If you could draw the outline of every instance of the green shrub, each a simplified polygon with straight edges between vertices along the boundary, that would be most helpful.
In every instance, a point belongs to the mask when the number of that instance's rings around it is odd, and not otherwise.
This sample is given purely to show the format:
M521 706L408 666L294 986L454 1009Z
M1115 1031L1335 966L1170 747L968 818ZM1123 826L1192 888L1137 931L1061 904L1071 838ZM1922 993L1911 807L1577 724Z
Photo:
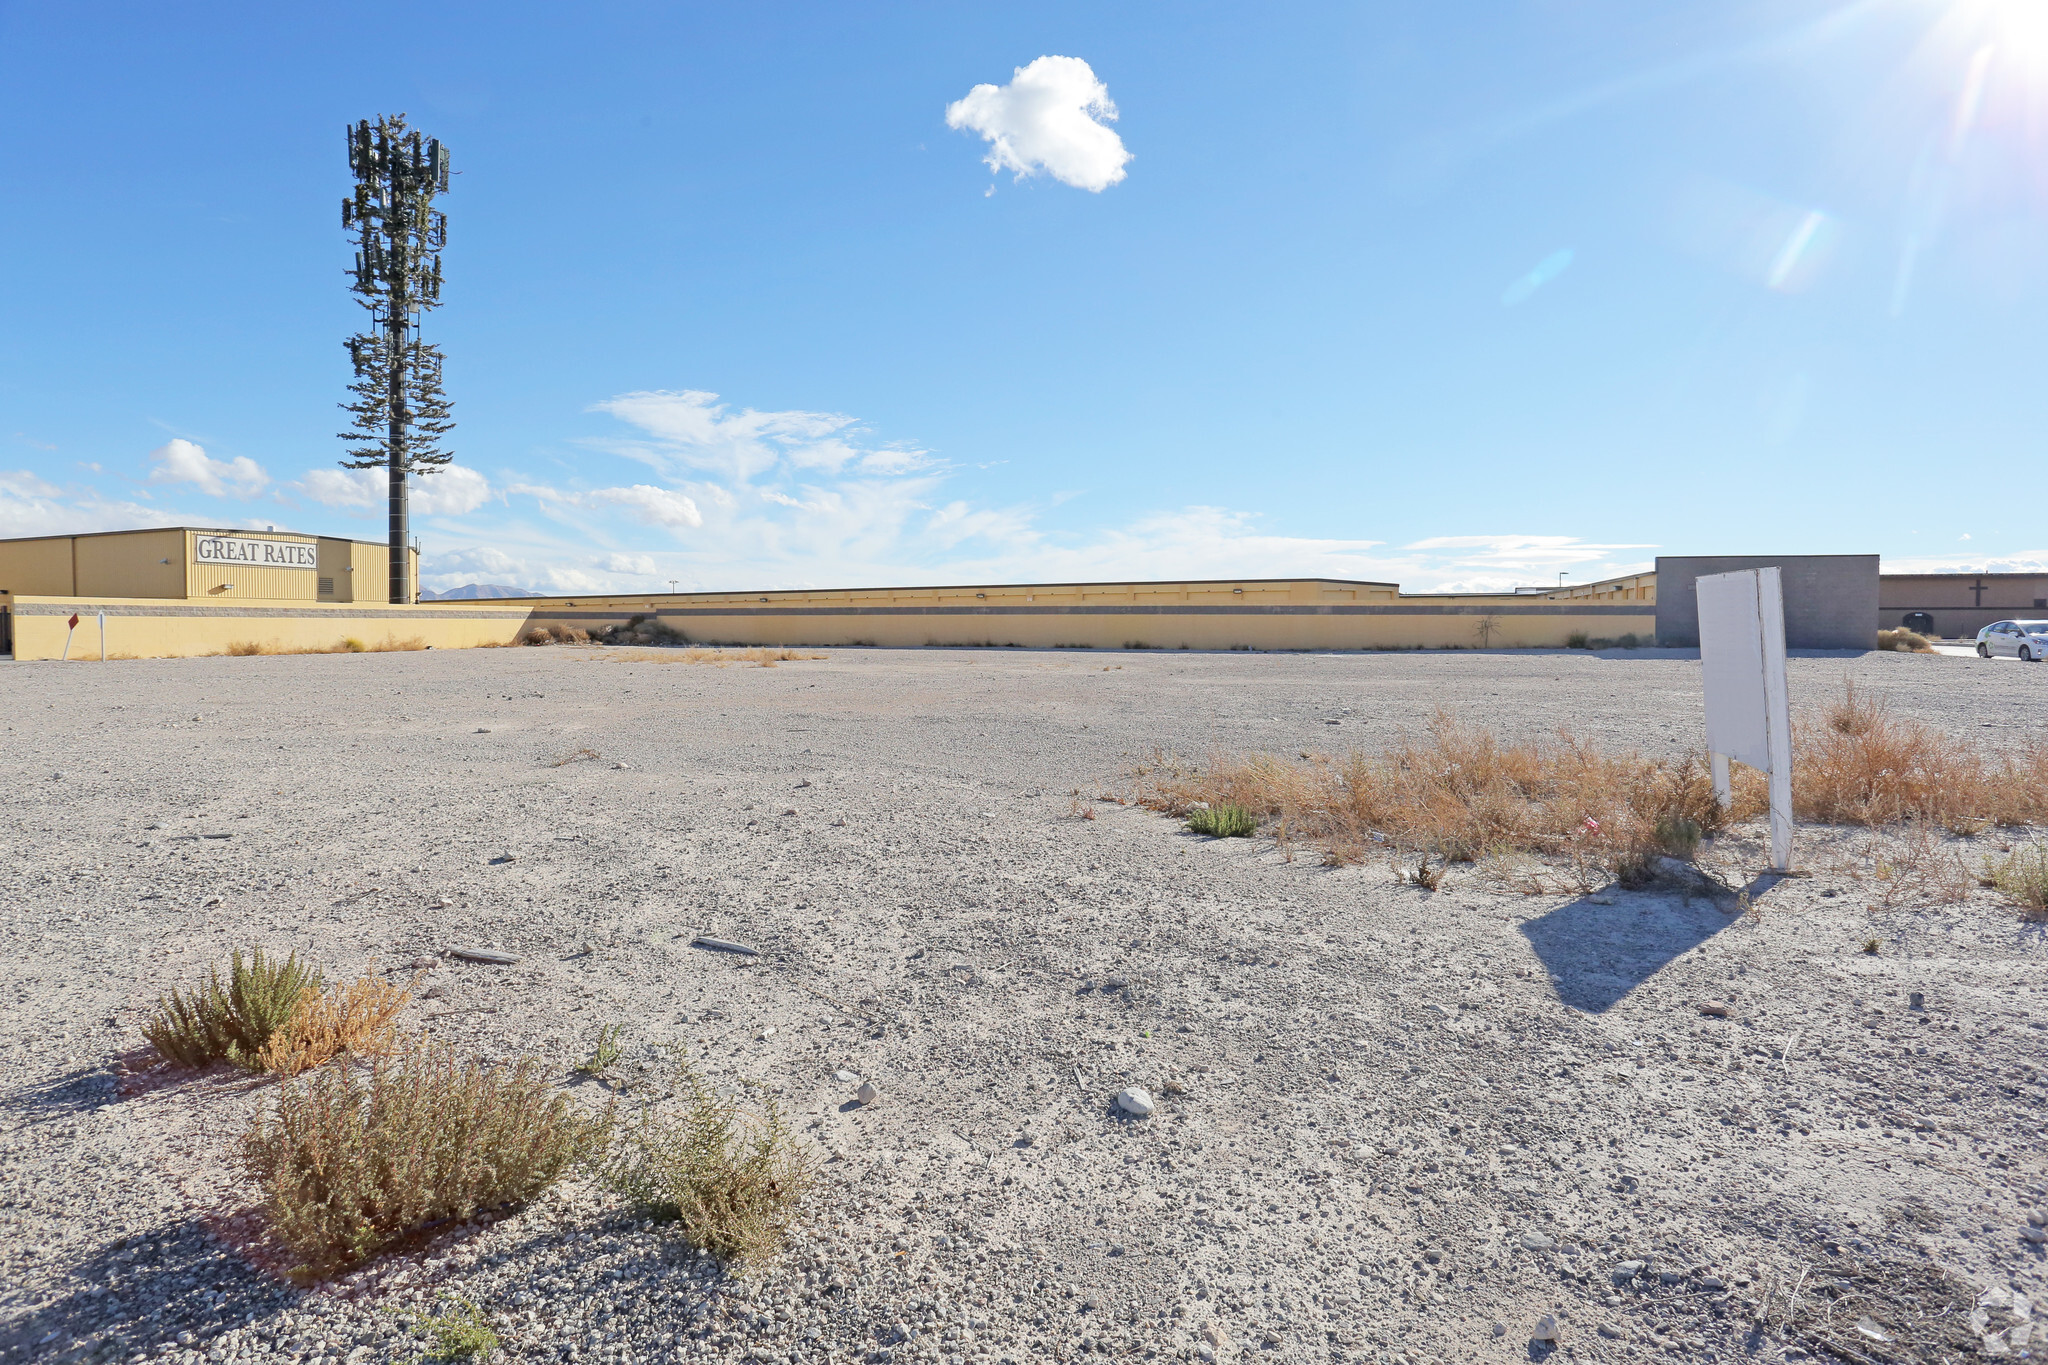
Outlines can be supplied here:
M243 1167L261 1189L263 1210L273 1232L299 1258L291 1273L302 1283L340 1272L413 1232L534 1198L576 1162L601 1153L611 1130L611 1111L593 1118L578 1114L568 1096L546 1084L531 1060L507 1068L457 1061L447 1046L425 1045L367 1066L331 1066L281 1088L274 1120L259 1116L243 1137Z
M812 1165L795 1141L777 1104L764 1094L758 1110L750 1112L736 1096L719 1096L686 1061L679 1070L686 1096L684 1113L674 1122L657 1117L650 1106L604 1174L606 1183L653 1217L676 1222L691 1245L729 1261L759 1261L778 1252L813 1176Z
M1664 855L1691 862L1696 856L1704 834L1698 821L1683 815L1668 815L1658 818L1654 828L1655 843Z
M1185 819L1190 832L1220 838L1251 837L1256 833L1257 821L1251 810L1243 806L1228 802L1191 810Z
M2038 842L2020 848L1990 868L1989 877L1991 884L2016 903L2036 913L2048 912L2048 843Z
M1616 643L1623 649L1633 650L1640 647L1640 640L1635 632L1627 632L1620 636Z
M259 1069L259 1055L273 1035L291 1019L304 993L322 989L322 978L291 954L282 963L266 958L261 948L255 948L246 963L239 948L232 953L228 981L223 985L217 967L210 970L208 984L186 995L174 990L161 998L142 1032L154 1050L167 1061L184 1066L202 1066L224 1060L245 1068Z
M1573 649L1588 649L1590 645L1588 633L1582 630L1576 630L1568 633L1566 640L1566 647Z
M487 1357L499 1348L500 1340L486 1316L470 1299L450 1295L451 1307L427 1317L415 1319L411 1326L416 1334L428 1336L430 1343L425 1356L430 1360L449 1361Z

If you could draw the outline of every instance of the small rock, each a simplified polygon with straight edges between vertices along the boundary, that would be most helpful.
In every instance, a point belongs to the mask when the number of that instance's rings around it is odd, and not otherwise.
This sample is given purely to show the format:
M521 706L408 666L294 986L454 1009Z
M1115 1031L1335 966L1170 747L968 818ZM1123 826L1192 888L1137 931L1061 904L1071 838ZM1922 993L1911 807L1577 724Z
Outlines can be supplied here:
M1156 1106L1152 1096L1142 1087L1130 1087L1120 1092L1115 1098L1115 1105L1125 1113L1137 1118L1149 1117L1154 1111Z
M1720 1277L1713 1275L1708 1275L1701 1278L1700 1283L1703 1288L1710 1291L1719 1291L1725 1288L1725 1283Z
M491 729L480 727L473 732L479 734L486 734L491 733Z
M1535 1231L1523 1233L1520 1239L1521 1246L1525 1249L1535 1251L1552 1249L1556 1244L1554 1239L1543 1233Z
M1505 1336L1508 1330L1506 1324L1501 1322L1495 1321L1491 1327L1491 1335L1495 1338L1500 1338Z
M445 987L438 985L433 985L422 992L421 998L427 1000L438 1000L447 998L448 993Z
M1537 1322L1531 1331L1531 1342L1556 1344L1558 1340L1558 1322L1554 1315L1544 1314Z
M407 969L419 971L429 970L439 965L439 959L431 956L421 956L410 960L407 965Z
M778 1030L773 1026L767 1026L761 1030L758 1036L758 1040L765 1040L774 1036Z
M2021 1231L2021 1238L2031 1244L2039 1245L2048 1244L2048 1228L2033 1226L2026 1226Z
M759 949L752 946L737 942L699 936L691 940L691 947L707 951L728 953L749 956L759 956Z
M1701 1014L1717 1018L1729 1018L1732 1011L1728 1005L1715 1001L1706 1001L1699 1004L1698 1008Z
M794 808L787 808L781 814L786 817L798 815L798 810Z
M504 865L513 863L517 861L516 855L509 853L504 853L488 861L490 865Z
M1615 1284L1624 1284L1630 1282L1643 1271L1646 1263L1640 1260L1629 1260L1617 1264L1612 1271L1612 1277Z
M1597 1331L1601 1337L1611 1340L1620 1340L1623 1334L1620 1328L1604 1323L1598 1326Z
M631 765L624 761L617 761L611 766L615 770L630 770Z
M1909 995L1909 1010L1913 1011L1924 1012L1924 993L1912 991Z
M2041 1209L2036 1209L2028 1212L2026 1219L2029 1225L2037 1227L2048 1226L2048 1212Z
M849 1084L858 1083L862 1078L855 1072L841 1068L834 1073L834 1079L842 1083Z
M214 896L207 899L203 904L202 908L211 908L219 906L223 904L223 898L219 896Z
M804 779L799 782L794 789L802 789L811 787L813 785L809 779Z
M855 1092L855 1100L862 1105L868 1105L874 1103L879 1097L880 1093L876 1086L870 1081L863 1081Z

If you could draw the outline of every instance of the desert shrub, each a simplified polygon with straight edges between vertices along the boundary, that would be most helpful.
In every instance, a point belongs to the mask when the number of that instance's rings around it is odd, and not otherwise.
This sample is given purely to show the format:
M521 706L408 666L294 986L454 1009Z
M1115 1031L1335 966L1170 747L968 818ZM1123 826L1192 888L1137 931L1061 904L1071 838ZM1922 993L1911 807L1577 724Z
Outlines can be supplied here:
M414 1319L411 1325L414 1333L427 1338L426 1359L448 1361L488 1357L500 1347L500 1340L484 1313L470 1299L450 1295L447 1307L425 1317Z
M293 1016L307 992L319 993L322 979L292 953L282 963L268 957L257 947L245 962L241 949L232 952L227 980L223 983L218 968L210 969L208 982L187 995L174 990L160 998L143 1032L151 1047L165 1060L183 1066L203 1066L224 1060L249 1069L261 1068L264 1049Z
M260 1068L290 1078L344 1053L360 1058L392 1051L397 1038L397 1018L410 998L410 989L381 982L369 973L328 993L312 986L303 991L293 1013L256 1055Z
M1620 636L1616 642L1622 649L1633 650L1639 648L1641 643L1637 634L1633 632L1627 632Z
M561 623L554 623L546 628L547 632L555 642L563 644L579 644L588 643L590 638L587 632L578 627Z
M543 627L533 627L525 632L521 637L521 643L530 646L546 646L555 643L554 637Z
M1586 649L1590 647L1590 642L1588 633L1582 630L1576 630L1568 633L1566 639L1566 647L1574 649Z
M368 646L361 640L355 637L345 637L342 643L342 651L350 653L359 653L368 651Z
M2048 820L2048 752L2037 744L1987 751L1959 744L1924 723L1895 716L1882 700L1861 695L1848 683L1841 695L1818 715L1796 726L1792 787L1796 816L1823 823L1880 826L1911 822L1932 824L1956 833L1974 833L1988 824L2026 825Z
M1244 806L1227 802L1212 806L1197 807L1187 812L1186 819L1187 827L1193 833L1220 838L1253 837L1257 828L1257 818Z
M327 1067L281 1087L274 1118L258 1117L243 1137L243 1167L261 1189L263 1212L272 1231L298 1258L291 1274L302 1282L336 1274L411 1234L531 1200L578 1161L600 1153L609 1135L612 1115L582 1116L566 1095L546 1083L531 1060L507 1068L457 1061L450 1047L422 1043L408 1052L364 1065Z
M1485 853L1552 856L1620 878L1646 876L1660 853L1659 822L1690 821L1704 836L1766 808L1762 778L1743 769L1737 776L1734 810L1719 807L1703 754L1656 761L1632 753L1610 754L1563 731L1543 744L1503 744L1490 734L1439 712L1421 737L1404 737L1382 753L1352 752L1344 757L1254 755L1188 768L1163 759L1138 771L1141 804L1188 820L1200 804L1242 806L1256 818L1281 822L1292 836L1336 853L1338 861L1356 861L1374 845L1421 852L1447 862L1473 861Z
M605 1169L606 1183L650 1215L676 1222L691 1245L729 1261L763 1261L779 1250L813 1176L813 1166L794 1139L778 1106L763 1090L757 1107L746 1106L737 1096L718 1096L687 1062L679 1075L685 1095L682 1115L672 1120L658 1117L650 1106L627 1136L624 1149Z
M2036 913L2048 913L2048 843L2038 842L2021 847L1988 868L1988 879L1993 886L2017 904Z
M1662 855L1688 861L1696 857L1703 838L1703 831L1698 821L1686 815L1669 815L1660 818L1655 824L1653 833L1656 844Z
M1877 635L1877 648L1883 651L1934 653L1930 641L1917 632L1903 628L1880 629Z

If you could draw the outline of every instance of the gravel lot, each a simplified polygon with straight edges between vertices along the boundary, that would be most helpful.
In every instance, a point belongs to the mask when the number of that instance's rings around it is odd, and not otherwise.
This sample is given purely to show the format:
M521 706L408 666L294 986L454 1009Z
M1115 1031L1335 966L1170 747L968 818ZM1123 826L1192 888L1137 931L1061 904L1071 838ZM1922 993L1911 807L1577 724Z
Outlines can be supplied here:
M0 869L9 1009L0 1018L0 1358L361 1361L413 1358L415 1314L456 1293L492 1314L510 1359L1019 1362L1040 1357L1420 1361L1722 1359L1960 1360L1982 1351L2037 1354L2030 1307L2047 1286L2027 1215L2043 1211L2043 932L1985 891L1934 904L1942 866L1976 865L2011 834L1922 850L1848 831L1801 830L1802 878L1765 880L1756 829L1724 836L1706 860L1752 902L1684 883L1577 897L1520 897L1461 870L1436 894L1397 884L1386 867L1326 868L1258 841L1207 841L1111 796L1148 754L1373 745L1445 705L1518 736L1564 725L1614 744L1667 752L1699 741L1698 664L1678 653L1280 656L1084 652L843 650L770 669L679 664L665 651L544 649L0 667L10 855ZM766 1275L734 1280L586 1185L567 1183L527 1210L300 1292L244 1260L248 1196L232 1174L234 1139L275 1087L229 1074L169 1075L142 1066L137 1023L157 994L247 944L306 951L332 972L437 958L407 1021L493 1057L538 1054L592 1104L607 1091L572 1071L607 1023L625 1026L627 1099L660 1091L654 1048L684 1040L718 1083L755 1076L779 1091L823 1167L801 1242ZM1848 677L1972 743L2039 741L2048 668L1877 653L1793 660L1794 706L1823 702ZM1136 1083L1160 1100L1150 1119L1120 1118L1112 1097ZM517 965L471 966L443 956L453 946L502 947ZM758 944L757 961L692 950L697 934ZM881 1098L861 1107L841 1071L874 1081Z

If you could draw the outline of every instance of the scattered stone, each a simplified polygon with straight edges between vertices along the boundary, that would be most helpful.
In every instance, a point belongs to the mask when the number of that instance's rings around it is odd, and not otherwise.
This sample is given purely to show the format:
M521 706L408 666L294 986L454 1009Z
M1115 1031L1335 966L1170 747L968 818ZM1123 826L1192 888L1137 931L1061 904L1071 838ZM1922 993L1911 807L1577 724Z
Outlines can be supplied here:
M447 998L448 994L446 988L440 985L435 985L429 987L421 993L421 999L426 1000L439 1000Z
M216 895L209 898L203 902L202 908L211 908L219 906L224 903L221 896Z
M2048 1226L2048 1211L2038 1208L2027 1212L2026 1221L2032 1226L2039 1227Z
M439 959L432 956L420 956L410 960L406 965L408 969L418 971L429 970L439 965Z
M1523 1248L1532 1251L1549 1250L1556 1245L1555 1240L1546 1234L1535 1231L1523 1233L1520 1239L1520 1243Z
M1924 1012L1924 992L1910 992L1908 1010L1919 1012Z
M1505 1336L1508 1330L1506 1324L1501 1322L1495 1321L1491 1327L1491 1335L1495 1338L1500 1338Z
M1624 1334L1621 1329L1611 1324L1602 1323L1598 1326L1597 1331L1601 1337L1611 1340L1620 1340Z
M691 947L707 951L734 954L748 956L759 956L760 949L738 942L700 936L691 939Z
M851 1084L858 1083L862 1078L855 1072L841 1068L834 1073L834 1079L842 1083Z
M622 761L617 761L611 766L615 770L630 770L631 766L628 762Z
M1551 1314L1544 1314L1537 1322L1531 1332L1531 1342L1556 1344L1558 1340L1559 1325L1555 1316Z
M521 960L517 955L494 949L467 947L453 947L448 950L448 955L461 960L490 965L513 965Z
M1116 1106L1125 1113L1137 1118L1145 1118L1150 1116L1156 1108L1155 1101L1148 1091L1140 1087L1130 1087L1118 1093L1115 1099Z
M2048 1228L2030 1225L2023 1228L2020 1234L2023 1240L2036 1245L2048 1244Z
M1730 1017L1731 1011L1730 1006L1713 1000L1699 1003L1698 1010L1704 1015L1724 1019Z
M855 1098L858 1103L864 1106L874 1103L880 1097L880 1092L873 1082L864 1080L855 1092Z
M480 727L473 732L479 734L487 734L493 732L488 728Z
M517 861L516 855L509 853L504 853L488 861L490 865L505 865L513 863Z
M1643 1271L1646 1263L1640 1260L1629 1260L1617 1264L1612 1271L1613 1282L1619 1285L1632 1281Z
M1703 1288L1710 1291L1719 1291L1725 1288L1725 1283L1720 1277L1713 1275L1708 1275L1701 1278L1700 1283Z

